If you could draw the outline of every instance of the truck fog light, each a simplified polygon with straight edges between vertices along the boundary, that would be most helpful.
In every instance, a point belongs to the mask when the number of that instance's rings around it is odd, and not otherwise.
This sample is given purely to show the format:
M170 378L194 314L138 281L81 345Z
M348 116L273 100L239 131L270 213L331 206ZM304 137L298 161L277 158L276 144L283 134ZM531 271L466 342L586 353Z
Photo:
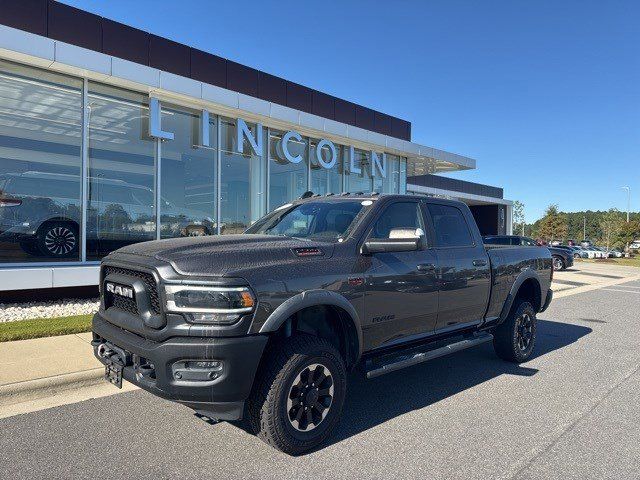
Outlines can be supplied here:
M184 381L202 382L214 380L221 376L223 371L224 365L222 361L216 360L184 360L173 363L172 368L173 378L177 380Z
M236 322L241 316L237 314L211 313L187 313L186 316L187 320L192 323L214 324L225 325L230 325Z

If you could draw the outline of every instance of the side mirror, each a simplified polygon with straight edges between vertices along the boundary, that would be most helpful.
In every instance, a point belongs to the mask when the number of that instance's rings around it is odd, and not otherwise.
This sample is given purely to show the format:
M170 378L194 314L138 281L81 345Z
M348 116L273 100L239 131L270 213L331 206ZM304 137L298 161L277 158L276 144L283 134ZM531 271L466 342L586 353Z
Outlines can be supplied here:
M421 229L415 230L399 228L397 229L392 229L387 239L370 239L364 242L361 249L362 255L370 255L376 253L403 252L420 250L422 243L424 234Z

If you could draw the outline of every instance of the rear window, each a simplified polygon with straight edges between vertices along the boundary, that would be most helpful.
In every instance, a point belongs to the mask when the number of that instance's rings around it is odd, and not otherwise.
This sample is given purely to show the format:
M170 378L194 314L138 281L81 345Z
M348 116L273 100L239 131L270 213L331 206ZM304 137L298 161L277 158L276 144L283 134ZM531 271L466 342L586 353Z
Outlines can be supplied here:
M429 204L428 208L433 221L436 237L437 245L443 247L450 247L473 246L473 241L472 236L463 214L458 208L446 205L433 204Z

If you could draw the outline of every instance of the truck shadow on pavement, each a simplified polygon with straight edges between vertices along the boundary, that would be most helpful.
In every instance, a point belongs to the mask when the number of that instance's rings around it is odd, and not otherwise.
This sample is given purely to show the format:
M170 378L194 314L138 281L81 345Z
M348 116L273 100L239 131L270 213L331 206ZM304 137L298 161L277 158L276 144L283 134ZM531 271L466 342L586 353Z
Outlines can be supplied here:
M494 353L492 344L488 343L465 351L369 380L361 373L355 372L350 375L346 400L341 420L337 432L329 442L336 443L411 411L423 408L501 375L534 376L539 370L522 365L513 364L499 359ZM592 332L591 328L565 323L546 320L538 320L538 337L533 359L570 345Z

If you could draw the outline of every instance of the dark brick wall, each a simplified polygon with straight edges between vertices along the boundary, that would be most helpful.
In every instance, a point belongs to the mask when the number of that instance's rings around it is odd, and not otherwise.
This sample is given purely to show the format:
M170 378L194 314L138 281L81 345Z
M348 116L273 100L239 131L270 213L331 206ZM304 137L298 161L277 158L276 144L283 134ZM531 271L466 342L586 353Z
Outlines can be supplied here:
M52 0L0 0L0 23L8 26L107 54L222 87L327 118L406 140L411 140L411 126L409 122L306 87L194 48L131 27Z

